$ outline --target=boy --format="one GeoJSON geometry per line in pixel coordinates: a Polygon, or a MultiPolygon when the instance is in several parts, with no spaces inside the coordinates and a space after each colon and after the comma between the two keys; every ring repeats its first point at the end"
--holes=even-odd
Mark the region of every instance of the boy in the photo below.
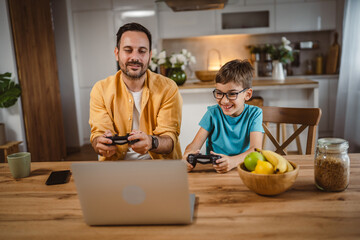
{"type": "MultiPolygon", "coordinates": [[[[186,147],[183,159],[187,159],[188,154],[193,153],[199,153],[202,146],[207,138],[206,153],[220,155],[220,159],[216,160],[217,164],[212,166],[219,173],[225,173],[236,167],[239,163],[243,161],[246,155],[251,152],[256,148],[262,148],[262,139],[264,131],[262,125],[262,109],[255,106],[245,104],[245,101],[250,99],[252,95],[252,75],[253,69],[251,65],[248,61],[234,60],[225,64],[219,71],[216,76],[216,87],[213,94],[217,101],[218,105],[210,106],[200,122],[200,128],[193,141],[186,147]]],[[[187,162],[188,171],[192,170],[193,166],[187,162]]]]}

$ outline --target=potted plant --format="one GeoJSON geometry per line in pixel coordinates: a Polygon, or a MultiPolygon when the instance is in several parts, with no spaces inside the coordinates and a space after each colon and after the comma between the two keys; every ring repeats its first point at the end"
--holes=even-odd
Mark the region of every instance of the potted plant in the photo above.
{"type": "Polygon", "coordinates": [[[152,57],[149,66],[152,71],[156,71],[157,68],[159,68],[161,74],[170,78],[175,81],[179,85],[183,85],[186,80],[186,75],[185,71],[186,66],[190,66],[190,64],[196,63],[196,59],[188,50],[184,49],[179,53],[174,53],[169,57],[166,56],[166,51],[164,50],[157,54],[157,50],[154,48],[152,57]]]}
{"type": "MultiPolygon", "coordinates": [[[[21,94],[21,90],[20,85],[11,80],[11,73],[7,72],[6,73],[0,74],[0,108],[8,108],[14,105],[21,94]]],[[[5,131],[5,127],[4,123],[0,123],[0,145],[2,145],[6,143],[5,131]]]]}
{"type": "Polygon", "coordinates": [[[283,64],[291,63],[292,60],[293,62],[293,56],[292,49],[290,46],[290,42],[286,37],[282,37],[282,42],[278,47],[272,46],[271,52],[273,68],[272,75],[273,79],[278,80],[284,80],[285,78],[284,73],[283,64]]]}

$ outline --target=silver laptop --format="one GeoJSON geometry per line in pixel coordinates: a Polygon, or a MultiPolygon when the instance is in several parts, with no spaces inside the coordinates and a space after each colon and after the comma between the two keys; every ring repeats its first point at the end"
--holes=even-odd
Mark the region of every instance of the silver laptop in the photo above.
{"type": "Polygon", "coordinates": [[[164,224],[189,224],[192,222],[195,202],[195,194],[189,194],[186,164],[180,160],[138,160],[134,161],[100,162],[74,163],[71,166],[85,222],[89,225],[131,225],[164,224]]]}

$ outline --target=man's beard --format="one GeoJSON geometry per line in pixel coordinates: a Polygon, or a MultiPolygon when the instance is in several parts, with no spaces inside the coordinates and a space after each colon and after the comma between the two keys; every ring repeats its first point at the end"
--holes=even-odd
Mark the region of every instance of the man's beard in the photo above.
{"type": "Polygon", "coordinates": [[[130,62],[126,62],[124,66],[124,64],[120,62],[120,68],[121,70],[129,79],[134,80],[138,80],[145,74],[149,64],[150,63],[144,64],[137,61],[132,61],[130,62]],[[135,65],[140,66],[140,72],[138,73],[132,73],[128,70],[128,66],[132,66],[130,65],[135,65]]]}

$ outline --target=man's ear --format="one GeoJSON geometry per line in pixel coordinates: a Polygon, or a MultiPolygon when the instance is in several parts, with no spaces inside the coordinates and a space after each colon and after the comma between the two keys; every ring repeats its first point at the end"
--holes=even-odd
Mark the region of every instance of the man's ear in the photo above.
{"type": "Polygon", "coordinates": [[[252,88],[248,88],[250,89],[246,90],[245,95],[245,99],[244,97],[245,101],[248,101],[252,96],[253,92],[252,88]]]}
{"type": "Polygon", "coordinates": [[[115,47],[114,52],[116,60],[117,61],[119,61],[119,51],[118,47],[115,47]]]}

